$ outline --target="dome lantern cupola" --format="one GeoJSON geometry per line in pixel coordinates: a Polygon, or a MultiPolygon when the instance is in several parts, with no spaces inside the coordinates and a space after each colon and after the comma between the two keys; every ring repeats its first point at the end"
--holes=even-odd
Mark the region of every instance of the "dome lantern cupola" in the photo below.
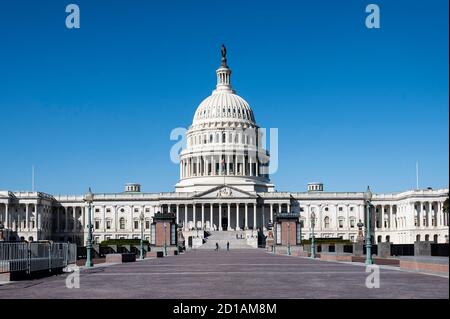
{"type": "Polygon", "coordinates": [[[226,48],[223,44],[222,47],[221,51],[222,55],[222,60],[221,67],[216,71],[217,77],[217,84],[216,89],[213,93],[227,92],[235,94],[234,93],[236,92],[232,89],[231,82],[231,76],[232,72],[230,68],[228,67],[227,63],[226,52],[227,54],[226,48]]]}

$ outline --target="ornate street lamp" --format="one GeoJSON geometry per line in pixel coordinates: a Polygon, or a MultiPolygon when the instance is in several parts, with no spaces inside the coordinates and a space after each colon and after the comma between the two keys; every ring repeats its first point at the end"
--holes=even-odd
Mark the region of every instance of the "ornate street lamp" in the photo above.
{"type": "Polygon", "coordinates": [[[93,202],[94,196],[91,190],[91,188],[89,188],[88,192],[85,194],[84,199],[85,202],[88,203],[88,232],[87,245],[86,249],[87,249],[86,267],[91,268],[95,265],[93,265],[92,254],[93,250],[92,235],[93,227],[91,219],[92,204],[93,202]]]}
{"type": "Polygon", "coordinates": [[[367,189],[367,190],[364,194],[364,198],[366,206],[366,265],[373,265],[372,253],[371,250],[372,246],[371,239],[371,224],[370,207],[373,194],[371,191],[369,185],[367,189]]]}
{"type": "Polygon", "coordinates": [[[315,222],[316,216],[314,210],[311,214],[310,219],[311,217],[311,227],[312,231],[311,244],[311,256],[314,260],[316,257],[316,253],[315,240],[315,236],[314,232],[315,222]]]}
{"type": "Polygon", "coordinates": [[[141,212],[140,217],[141,225],[141,229],[140,246],[140,260],[144,260],[144,246],[143,242],[144,232],[144,219],[145,217],[143,212],[141,212]]]}
{"type": "Polygon", "coordinates": [[[167,255],[167,245],[166,236],[166,232],[167,226],[165,221],[164,224],[164,253],[166,257],[167,255]]]}
{"type": "Polygon", "coordinates": [[[288,223],[288,248],[287,250],[288,256],[291,256],[291,251],[290,236],[290,227],[291,229],[290,220],[288,223]]]}

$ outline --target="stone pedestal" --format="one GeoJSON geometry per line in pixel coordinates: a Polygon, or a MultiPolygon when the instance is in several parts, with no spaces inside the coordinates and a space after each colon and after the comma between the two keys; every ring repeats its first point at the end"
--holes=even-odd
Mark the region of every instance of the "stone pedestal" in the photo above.
{"type": "Polygon", "coordinates": [[[166,246],[166,249],[174,249],[178,250],[178,231],[176,221],[176,215],[172,213],[158,213],[153,216],[152,231],[154,233],[152,236],[152,241],[151,243],[152,251],[156,249],[158,251],[166,246]]]}
{"type": "Polygon", "coordinates": [[[363,256],[364,254],[364,244],[360,242],[358,242],[353,244],[353,255],[356,256],[363,256]]]}
{"type": "Polygon", "coordinates": [[[203,244],[203,238],[198,237],[194,237],[196,238],[193,238],[192,243],[192,248],[195,249],[196,249],[202,246],[203,244]]]}
{"type": "Polygon", "coordinates": [[[335,253],[340,254],[344,253],[344,245],[342,244],[335,244],[335,253]]]}
{"type": "Polygon", "coordinates": [[[294,246],[300,245],[301,237],[297,238],[298,228],[301,227],[299,220],[300,215],[297,213],[275,213],[274,233],[275,245],[288,247],[289,246],[293,247],[294,246]]]}
{"type": "Polygon", "coordinates": [[[415,242],[414,245],[414,256],[416,257],[427,256],[431,256],[431,242],[415,242]]]}
{"type": "Polygon", "coordinates": [[[391,257],[391,243],[386,243],[387,242],[383,243],[379,243],[378,246],[378,255],[376,255],[380,258],[387,258],[391,257]]]}

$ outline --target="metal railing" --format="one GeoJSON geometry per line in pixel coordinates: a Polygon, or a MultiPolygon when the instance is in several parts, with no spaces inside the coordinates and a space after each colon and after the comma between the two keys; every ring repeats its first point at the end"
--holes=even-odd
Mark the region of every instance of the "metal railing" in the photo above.
{"type": "Polygon", "coordinates": [[[48,270],[67,267],[67,265],[76,263],[76,244],[64,243],[34,243],[18,243],[0,242],[0,273],[24,271],[28,273],[44,270],[48,270]]]}

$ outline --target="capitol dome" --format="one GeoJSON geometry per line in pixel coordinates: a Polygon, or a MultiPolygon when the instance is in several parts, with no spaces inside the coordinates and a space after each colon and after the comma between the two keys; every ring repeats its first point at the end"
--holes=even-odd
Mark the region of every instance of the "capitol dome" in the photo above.
{"type": "Polygon", "coordinates": [[[256,124],[254,114],[249,104],[241,97],[237,95],[231,84],[231,77],[232,71],[228,66],[226,56],[223,55],[221,67],[216,71],[217,77],[217,83],[216,88],[211,95],[201,102],[194,115],[193,126],[215,122],[231,121],[241,123],[245,123],[251,126],[255,126],[256,124]]]}
{"type": "Polygon", "coordinates": [[[220,120],[236,120],[249,121],[255,124],[255,120],[253,112],[248,103],[241,97],[231,92],[218,92],[216,91],[202,102],[197,109],[195,113],[193,124],[197,124],[201,122],[220,120]]]}
{"type": "Polygon", "coordinates": [[[274,191],[274,186],[270,182],[268,171],[270,155],[264,148],[261,129],[256,122],[254,114],[249,104],[241,97],[237,95],[231,84],[231,69],[227,66],[226,48],[222,45],[222,63],[216,71],[217,77],[217,86],[210,96],[203,100],[197,108],[195,112],[192,124],[186,133],[186,148],[180,152],[180,180],[176,187],[176,192],[202,192],[212,189],[221,185],[251,192],[260,191],[274,191]]]}

